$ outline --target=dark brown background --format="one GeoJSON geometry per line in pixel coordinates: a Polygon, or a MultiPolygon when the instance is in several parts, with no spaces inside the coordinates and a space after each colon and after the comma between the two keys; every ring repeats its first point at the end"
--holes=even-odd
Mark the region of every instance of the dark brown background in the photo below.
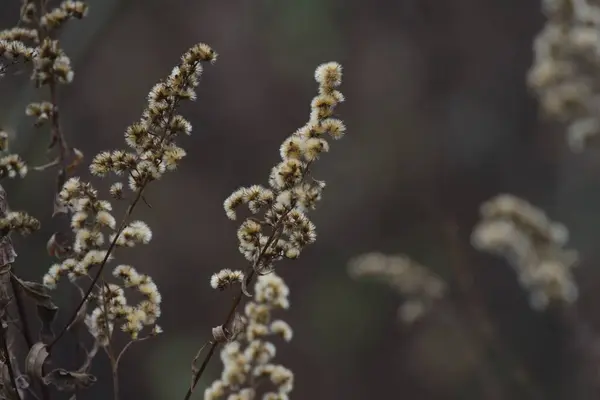
{"type": "MultiPolygon", "coordinates": [[[[209,275],[222,268],[241,268],[246,264],[236,250],[235,225],[222,212],[222,200],[238,186],[265,182],[271,166],[277,161],[279,142],[305,122],[315,87],[313,71],[319,63],[336,59],[345,69],[343,89],[348,101],[339,109],[350,131],[318,165],[316,175],[329,184],[321,207],[313,216],[320,238],[298,261],[281,264],[279,271],[291,287],[291,308],[285,316],[296,332],[292,343],[278,346],[278,360],[295,371],[294,399],[532,399],[598,399],[598,370],[590,343],[555,310],[542,314],[531,311],[511,269],[503,261],[474,252],[468,242],[480,202],[507,190],[545,208],[551,216],[572,228],[572,245],[582,252],[583,263],[576,273],[582,294],[577,306],[580,319],[593,328],[598,308],[597,245],[600,191],[596,149],[578,156],[568,153],[561,127],[538,120],[535,101],[525,86],[526,72],[532,61],[531,41],[543,23],[539,1],[512,0],[325,0],[277,1],[91,0],[88,20],[71,23],[60,37],[76,71],[74,83],[63,89],[59,100],[68,141],[91,156],[100,150],[121,147],[125,128],[140,116],[148,90],[176,63],[180,54],[197,41],[208,42],[220,55],[218,62],[206,70],[198,92],[198,101],[182,108],[194,127],[193,135],[182,144],[189,154],[178,171],[152,186],[148,198],[154,208],[141,207],[135,214],[153,227],[154,239],[151,245],[117,253],[118,260],[130,262],[156,279],[164,298],[162,324],[166,332],[159,339],[136,345],[126,358],[122,370],[124,399],[181,399],[189,381],[191,358],[229,308],[231,295],[210,290],[209,275]],[[452,284],[451,304],[443,304],[426,320],[409,330],[396,321],[396,309],[401,299],[388,288],[347,278],[346,263],[354,255],[374,250],[392,253],[406,253],[435,270],[452,284]]],[[[42,252],[44,241],[62,221],[50,220],[53,178],[49,170],[6,185],[13,208],[26,210],[43,220],[42,232],[17,244],[22,275],[39,280],[51,261],[42,252]]],[[[31,164],[44,163],[48,131],[35,131],[23,115],[24,105],[40,96],[26,80],[26,74],[7,77],[0,82],[0,124],[17,135],[17,148],[31,164]]],[[[106,399],[110,389],[104,357],[97,367],[101,382],[85,398],[106,399]]],[[[4,0],[0,7],[2,27],[15,25],[19,2],[4,0]]],[[[218,376],[221,362],[215,357],[202,387],[218,376]]],[[[61,324],[74,298],[63,294],[61,324]]]]}

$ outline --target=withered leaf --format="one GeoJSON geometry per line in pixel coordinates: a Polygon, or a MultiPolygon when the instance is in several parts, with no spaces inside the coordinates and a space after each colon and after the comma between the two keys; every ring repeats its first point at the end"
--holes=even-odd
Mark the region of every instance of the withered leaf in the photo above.
{"type": "Polygon", "coordinates": [[[53,308],[37,305],[37,313],[42,325],[40,329],[40,336],[43,342],[47,343],[51,342],[54,338],[54,333],[52,329],[52,325],[58,312],[58,307],[54,306],[53,308]]]}
{"type": "Polygon", "coordinates": [[[56,188],[56,193],[54,201],[54,205],[52,217],[59,214],[65,214],[69,211],[66,206],[62,201],[58,195],[62,189],[63,186],[66,180],[66,174],[64,170],[65,169],[61,169],[57,175],[56,188]]]}
{"type": "Polygon", "coordinates": [[[54,166],[58,165],[60,162],[61,161],[57,158],[45,164],[33,167],[34,170],[39,171],[43,171],[54,166]]]}
{"type": "Polygon", "coordinates": [[[250,298],[254,297],[250,294],[247,287],[248,283],[247,275],[245,273],[243,277],[242,276],[241,287],[241,292],[246,296],[250,298]]]}
{"type": "Polygon", "coordinates": [[[27,296],[33,300],[39,306],[45,307],[51,310],[56,310],[58,307],[52,302],[51,297],[49,293],[47,288],[43,285],[36,282],[24,281],[14,275],[10,276],[14,280],[27,296]]]}
{"type": "Polygon", "coordinates": [[[53,303],[46,287],[41,284],[34,282],[24,281],[12,274],[11,277],[29,298],[35,302],[37,307],[37,313],[42,325],[41,327],[40,334],[42,341],[49,342],[53,339],[54,335],[52,328],[52,324],[58,311],[58,307],[53,303]]]}
{"type": "Polygon", "coordinates": [[[55,232],[50,238],[47,243],[46,246],[49,255],[55,257],[59,259],[63,259],[69,256],[72,250],[70,244],[70,240],[69,236],[62,232],[55,232]]]}
{"type": "Polygon", "coordinates": [[[43,379],[43,367],[45,362],[49,355],[46,349],[46,345],[41,342],[36,342],[31,348],[26,358],[25,363],[25,369],[27,374],[32,377],[39,379],[43,379]]]}
{"type": "Polygon", "coordinates": [[[84,158],[83,152],[76,148],[71,149],[73,150],[74,155],[73,159],[66,168],[67,172],[73,172],[74,169],[79,165],[80,165],[84,158]]]}
{"type": "Polygon", "coordinates": [[[86,372],[90,369],[91,365],[92,362],[97,353],[100,348],[100,343],[96,340],[94,343],[93,347],[88,351],[85,347],[81,346],[86,354],[86,359],[82,366],[76,371],[82,373],[86,372]]]}
{"type": "Polygon", "coordinates": [[[235,339],[245,328],[246,323],[244,319],[240,314],[236,312],[228,328],[228,329],[230,336],[229,341],[235,340],[235,339]]]}
{"type": "Polygon", "coordinates": [[[50,150],[54,148],[54,147],[58,142],[58,135],[52,135],[49,143],[47,149],[50,150]]]}
{"type": "Polygon", "coordinates": [[[43,378],[43,382],[47,385],[51,384],[61,391],[71,391],[77,389],[88,388],[97,381],[96,377],[90,374],[77,372],[68,371],[60,368],[52,371],[43,378]]]}
{"type": "Polygon", "coordinates": [[[69,211],[68,210],[67,206],[60,199],[58,195],[56,195],[54,200],[52,217],[53,217],[60,214],[65,214],[69,211]]]}
{"type": "Polygon", "coordinates": [[[0,369],[1,367],[1,375],[0,373],[1,381],[1,393],[6,400],[19,400],[20,398],[16,388],[14,388],[10,377],[10,373],[6,364],[2,363],[0,369]]]}

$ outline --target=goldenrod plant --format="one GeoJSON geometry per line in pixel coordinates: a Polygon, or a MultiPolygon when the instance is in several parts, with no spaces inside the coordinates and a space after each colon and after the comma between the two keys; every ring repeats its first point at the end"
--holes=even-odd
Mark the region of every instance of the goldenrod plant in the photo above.
{"type": "MultiPolygon", "coordinates": [[[[107,194],[77,175],[86,155],[69,143],[61,123],[62,109],[58,102],[59,89],[77,79],[70,61],[55,33],[67,22],[84,18],[89,13],[85,2],[66,0],[56,6],[47,0],[23,0],[18,26],[0,32],[0,51],[3,80],[14,69],[30,69],[32,82],[39,90],[40,100],[30,103],[24,111],[38,129],[49,131],[52,159],[46,164],[29,168],[18,155],[8,153],[9,134],[0,132],[0,178],[24,178],[28,171],[47,174],[54,169],[57,185],[48,212],[54,216],[66,216],[70,224],[49,237],[46,250],[55,260],[39,283],[22,280],[17,273],[18,259],[9,236],[13,231],[28,235],[39,228],[39,221],[25,213],[10,211],[4,189],[0,193],[0,249],[1,363],[0,397],[11,399],[37,398],[51,400],[54,388],[82,399],[97,378],[91,374],[91,367],[98,354],[106,353],[112,371],[113,399],[119,399],[119,364],[130,345],[159,336],[162,298],[158,285],[143,269],[118,261],[114,251],[150,243],[153,236],[149,224],[132,217],[137,206],[147,202],[145,189],[177,169],[186,154],[181,138],[193,133],[191,124],[178,110],[184,101],[194,101],[203,68],[216,62],[218,54],[207,44],[199,43],[187,50],[170,73],[150,90],[142,116],[125,130],[123,147],[111,150],[102,150],[92,157],[89,170],[93,176],[111,182],[107,194]],[[53,349],[61,340],[78,340],[67,334],[83,324],[91,339],[79,342],[87,355],[79,368],[62,368],[53,357],[53,349]],[[54,319],[58,308],[51,298],[65,285],[74,286],[82,295],[71,311],[66,325],[55,327],[54,319]],[[29,300],[38,305],[41,327],[27,325],[26,305],[29,300]],[[22,334],[29,348],[25,358],[20,358],[12,347],[11,336],[22,334]],[[116,215],[112,205],[123,201],[127,206],[123,215],[116,215]],[[15,307],[18,318],[9,321],[4,310],[15,307]],[[40,328],[39,341],[33,332],[40,328]]],[[[277,336],[285,342],[292,339],[292,328],[274,314],[289,307],[289,290],[281,274],[274,272],[277,261],[297,259],[304,247],[316,241],[316,228],[306,214],[315,208],[323,193],[326,183],[313,177],[312,168],[321,155],[329,151],[329,139],[341,139],[347,129],[335,112],[336,106],[345,100],[338,88],[342,79],[342,66],[335,62],[319,65],[315,73],[319,94],[312,100],[309,121],[285,140],[280,148],[281,160],[271,171],[267,186],[255,185],[238,189],[223,203],[227,217],[237,219],[241,204],[250,210],[238,230],[239,250],[248,262],[247,269],[235,271],[225,269],[215,272],[206,288],[238,291],[224,323],[213,329],[213,337],[205,354],[201,348],[194,362],[192,381],[185,398],[190,398],[212,355],[221,344],[222,377],[204,390],[204,397],[211,399],[288,399],[295,380],[291,370],[274,362],[277,336]]]]}

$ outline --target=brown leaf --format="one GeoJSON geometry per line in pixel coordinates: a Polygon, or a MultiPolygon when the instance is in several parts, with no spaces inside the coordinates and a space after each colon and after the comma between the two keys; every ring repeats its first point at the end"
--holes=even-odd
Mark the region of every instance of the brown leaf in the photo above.
{"type": "Polygon", "coordinates": [[[248,280],[246,274],[244,274],[243,278],[242,276],[241,287],[241,292],[246,296],[250,298],[254,297],[249,293],[247,285],[248,284],[248,280]]]}
{"type": "Polygon", "coordinates": [[[36,342],[31,348],[26,358],[25,363],[25,369],[27,374],[32,377],[39,379],[43,379],[43,367],[45,362],[49,355],[46,349],[46,345],[41,342],[36,342]]]}
{"type": "Polygon", "coordinates": [[[70,241],[69,237],[65,234],[61,232],[56,232],[51,236],[46,245],[47,249],[49,255],[57,258],[61,260],[65,258],[70,254],[72,249],[70,245],[70,241]]]}
{"type": "Polygon", "coordinates": [[[62,168],[57,175],[56,189],[56,193],[54,201],[54,207],[52,217],[58,214],[67,214],[68,210],[65,204],[61,200],[58,195],[62,189],[63,186],[66,180],[66,173],[62,168]]]}
{"type": "Polygon", "coordinates": [[[42,325],[40,329],[40,336],[42,341],[46,343],[50,343],[54,338],[54,333],[52,329],[52,325],[58,312],[58,307],[51,308],[38,305],[37,308],[37,313],[42,325]]]}
{"type": "Polygon", "coordinates": [[[39,171],[43,171],[54,166],[58,165],[60,161],[59,160],[58,158],[55,159],[45,164],[38,166],[33,167],[34,170],[39,171]]]}
{"type": "Polygon", "coordinates": [[[51,310],[56,310],[57,306],[52,302],[50,294],[48,293],[48,289],[43,285],[39,283],[27,281],[23,281],[16,276],[12,274],[12,278],[29,298],[30,298],[39,306],[47,308],[51,310]]]}
{"type": "Polygon", "coordinates": [[[59,368],[52,371],[43,378],[43,382],[47,385],[51,384],[61,391],[71,391],[77,389],[88,388],[97,381],[96,377],[90,374],[64,370],[59,368]]]}
{"type": "Polygon", "coordinates": [[[52,217],[53,217],[59,214],[65,214],[69,211],[68,210],[67,206],[61,201],[58,195],[56,195],[54,200],[52,217]]]}
{"type": "Polygon", "coordinates": [[[74,157],[70,164],[66,167],[66,172],[71,173],[76,167],[80,165],[84,158],[84,156],[82,152],[78,149],[77,148],[73,148],[74,157]]]}
{"type": "Polygon", "coordinates": [[[235,340],[236,337],[244,330],[246,325],[246,321],[244,319],[240,314],[236,312],[233,319],[232,320],[229,325],[228,330],[228,331],[230,335],[229,341],[235,340]]]}
{"type": "Polygon", "coordinates": [[[14,388],[10,378],[10,374],[7,364],[2,363],[0,367],[1,368],[0,375],[0,385],[2,389],[2,394],[5,396],[6,400],[21,400],[16,388],[14,388]]]}
{"type": "Polygon", "coordinates": [[[53,148],[58,142],[58,135],[52,135],[49,143],[47,149],[49,150],[53,148]]]}

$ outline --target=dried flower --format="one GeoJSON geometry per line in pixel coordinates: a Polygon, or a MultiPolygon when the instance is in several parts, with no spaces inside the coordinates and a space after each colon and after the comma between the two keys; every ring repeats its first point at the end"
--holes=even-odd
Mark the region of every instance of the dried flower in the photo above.
{"type": "Polygon", "coordinates": [[[283,320],[271,320],[271,314],[279,309],[287,309],[289,305],[288,298],[289,290],[282,279],[274,273],[267,275],[258,277],[255,286],[256,295],[254,301],[248,302],[245,308],[245,317],[247,321],[245,329],[235,340],[225,345],[221,353],[221,358],[224,366],[221,378],[206,389],[204,395],[204,399],[252,399],[257,398],[257,387],[263,391],[263,398],[287,398],[293,387],[293,373],[288,369],[272,362],[276,354],[276,346],[266,339],[279,335],[286,341],[290,341],[293,335],[291,327],[283,320]]]}
{"type": "Polygon", "coordinates": [[[568,0],[542,0],[543,10],[547,17],[546,25],[536,38],[534,44],[535,60],[528,77],[528,83],[539,99],[541,107],[545,114],[566,124],[569,143],[573,150],[582,151],[587,139],[600,132],[600,115],[598,106],[600,98],[600,81],[596,76],[596,71],[600,66],[600,4],[587,0],[576,1],[568,0]]]}
{"type": "Polygon", "coordinates": [[[343,123],[333,117],[334,109],[344,98],[336,88],[341,84],[342,68],[338,63],[331,62],[319,66],[314,74],[319,86],[319,94],[312,100],[310,118],[307,124],[285,140],[280,148],[281,161],[271,170],[268,188],[258,185],[240,188],[233,192],[224,202],[224,207],[227,217],[233,220],[237,218],[236,209],[242,204],[246,205],[252,214],[264,213],[262,219],[248,218],[242,223],[238,231],[239,249],[246,259],[251,262],[258,273],[266,273],[272,270],[275,262],[284,258],[295,259],[300,255],[302,249],[316,240],[315,226],[308,218],[306,213],[315,208],[325,186],[324,182],[312,178],[310,169],[312,164],[324,153],[329,151],[329,144],[322,135],[328,134],[337,140],[346,131],[343,123]]]}
{"type": "Polygon", "coordinates": [[[517,272],[521,285],[529,291],[531,304],[536,309],[545,309],[551,301],[564,301],[570,303],[575,301],[578,295],[578,290],[571,271],[577,260],[576,252],[564,249],[568,236],[568,231],[564,225],[551,221],[545,213],[523,200],[511,195],[500,195],[483,204],[480,211],[481,220],[474,230],[472,236],[473,245],[480,250],[501,255],[507,259],[517,272]]]}
{"type": "MultiPolygon", "coordinates": [[[[100,152],[92,160],[90,170],[95,176],[106,177],[112,172],[117,179],[127,179],[130,189],[136,191],[136,201],[129,206],[134,207],[147,183],[162,177],[165,172],[173,169],[186,152],[174,143],[180,133],[190,134],[191,124],[175,112],[181,100],[194,98],[193,92],[202,70],[201,61],[213,62],[217,55],[206,45],[200,44],[193,47],[181,57],[181,62],[166,79],[153,88],[148,97],[149,101],[140,121],[133,124],[125,131],[125,143],[132,151],[117,150],[100,152]]],[[[118,224],[112,213],[112,203],[100,199],[98,192],[91,184],[74,177],[67,179],[56,199],[70,214],[74,239],[71,252],[60,263],[52,265],[42,281],[48,288],[55,288],[61,277],[66,275],[72,282],[89,275],[92,267],[101,268],[112,259],[111,250],[115,247],[132,247],[139,244],[148,244],[152,238],[152,231],[144,221],[137,221],[118,224]]],[[[86,326],[101,346],[108,346],[116,325],[133,340],[138,340],[143,329],[148,327],[150,336],[158,334],[163,330],[155,324],[161,313],[160,305],[162,298],[157,286],[149,276],[138,272],[130,265],[118,265],[112,273],[120,282],[101,285],[94,295],[96,305],[86,317],[86,326]],[[136,292],[143,297],[137,305],[129,305],[125,289],[136,292]]],[[[63,2],[60,10],[47,15],[47,23],[52,25],[68,15],[77,17],[86,13],[77,2],[63,2]]],[[[39,119],[46,119],[53,109],[42,104],[30,104],[28,112],[39,119]]],[[[123,199],[124,183],[119,181],[111,185],[110,194],[113,198],[123,199]]],[[[48,43],[49,48],[58,48],[54,44],[48,43]]]]}
{"type": "Polygon", "coordinates": [[[387,255],[380,253],[369,253],[353,258],[349,264],[350,275],[355,278],[373,277],[389,285],[405,298],[399,310],[400,320],[407,324],[411,324],[423,316],[432,306],[436,300],[440,299],[446,294],[447,286],[443,280],[423,266],[403,255],[387,255]]]}

